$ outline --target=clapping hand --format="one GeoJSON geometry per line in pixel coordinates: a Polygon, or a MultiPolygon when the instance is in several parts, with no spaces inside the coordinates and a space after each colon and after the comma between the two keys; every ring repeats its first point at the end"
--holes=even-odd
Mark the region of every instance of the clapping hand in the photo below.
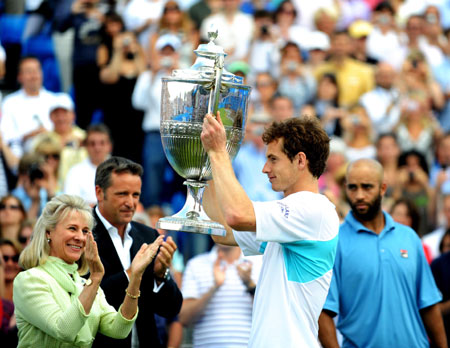
{"type": "Polygon", "coordinates": [[[170,267],[173,255],[177,249],[177,246],[170,235],[166,240],[162,242],[159,252],[155,261],[154,270],[154,274],[159,278],[163,278],[165,273],[166,269],[170,267]]]}
{"type": "Polygon", "coordinates": [[[138,277],[142,277],[143,274],[147,267],[151,262],[155,256],[158,251],[158,249],[163,243],[163,236],[159,236],[152,244],[148,244],[144,243],[133,259],[130,269],[131,274],[138,277]]]}
{"type": "Polygon", "coordinates": [[[248,287],[251,285],[253,285],[253,281],[251,277],[252,266],[252,262],[245,261],[237,265],[237,271],[239,276],[244,284],[248,287]]]}
{"type": "Polygon", "coordinates": [[[90,278],[95,278],[99,281],[102,279],[105,272],[104,267],[100,259],[98,252],[97,244],[95,241],[91,231],[89,231],[87,235],[84,255],[89,267],[90,273],[90,278]]]}
{"type": "Polygon", "coordinates": [[[226,266],[222,261],[222,259],[219,255],[218,257],[214,264],[213,268],[213,272],[215,285],[217,288],[223,285],[224,282],[226,277],[226,266]]]}

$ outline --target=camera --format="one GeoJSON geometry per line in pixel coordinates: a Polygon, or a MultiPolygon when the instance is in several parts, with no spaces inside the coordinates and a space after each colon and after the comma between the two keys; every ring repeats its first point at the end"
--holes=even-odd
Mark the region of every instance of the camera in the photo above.
{"type": "Polygon", "coordinates": [[[161,67],[166,68],[168,68],[172,67],[173,63],[173,58],[168,56],[166,56],[161,58],[160,63],[161,67]]]}
{"type": "Polygon", "coordinates": [[[436,18],[435,14],[430,13],[426,15],[425,18],[428,23],[433,24],[437,23],[437,16],[436,18]]]}
{"type": "Polygon", "coordinates": [[[40,164],[34,163],[30,165],[30,167],[28,171],[28,175],[30,179],[30,182],[34,183],[33,182],[39,179],[43,179],[44,177],[44,173],[41,169],[39,165],[40,164]]]}
{"type": "Polygon", "coordinates": [[[352,124],[355,125],[359,125],[361,123],[360,118],[358,115],[354,114],[352,114],[351,116],[350,114],[350,119],[352,124]]]}
{"type": "Polygon", "coordinates": [[[384,14],[383,14],[379,16],[378,20],[380,24],[384,24],[385,25],[389,24],[390,20],[390,17],[388,15],[384,14]]]}
{"type": "Polygon", "coordinates": [[[129,60],[133,60],[135,57],[135,53],[131,52],[127,52],[125,56],[126,59],[129,60]]]}
{"type": "Polygon", "coordinates": [[[287,64],[287,70],[291,72],[297,71],[296,70],[298,66],[298,63],[294,61],[289,61],[287,64]]]}
{"type": "Polygon", "coordinates": [[[123,47],[128,47],[131,43],[131,39],[129,37],[125,37],[123,40],[123,47]]]}

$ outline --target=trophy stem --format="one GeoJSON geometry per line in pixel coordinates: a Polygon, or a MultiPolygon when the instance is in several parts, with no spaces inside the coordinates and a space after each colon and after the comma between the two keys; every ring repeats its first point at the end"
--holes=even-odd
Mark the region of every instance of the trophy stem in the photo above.
{"type": "Polygon", "coordinates": [[[189,232],[214,235],[225,236],[226,232],[224,226],[216,222],[210,220],[204,211],[201,204],[204,190],[208,183],[200,181],[188,180],[183,183],[187,186],[187,196],[185,204],[179,212],[172,216],[162,218],[157,222],[156,227],[162,229],[168,230],[189,232]]]}
{"type": "Polygon", "coordinates": [[[194,202],[192,206],[190,206],[191,210],[186,213],[186,217],[193,219],[199,218],[202,213],[202,205],[201,207],[203,193],[206,186],[207,186],[206,182],[199,182],[188,180],[183,183],[187,186],[188,193],[188,197],[192,197],[194,202]]]}

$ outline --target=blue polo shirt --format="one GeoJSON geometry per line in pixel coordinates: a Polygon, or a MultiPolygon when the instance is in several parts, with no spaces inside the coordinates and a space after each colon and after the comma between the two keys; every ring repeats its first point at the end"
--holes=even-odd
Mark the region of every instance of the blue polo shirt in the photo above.
{"type": "Polygon", "coordinates": [[[413,230],[394,221],[391,216],[384,212],[385,226],[379,236],[359,223],[350,212],[341,226],[331,285],[324,309],[339,314],[337,327],[344,337],[343,348],[357,347],[372,348],[405,347],[429,347],[427,336],[419,311],[440,301],[441,297],[425,258],[421,241],[413,230]]]}

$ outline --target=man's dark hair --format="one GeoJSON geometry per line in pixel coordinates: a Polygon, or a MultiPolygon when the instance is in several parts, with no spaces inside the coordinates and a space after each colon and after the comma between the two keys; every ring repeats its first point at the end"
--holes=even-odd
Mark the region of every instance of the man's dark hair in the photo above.
{"type": "Polygon", "coordinates": [[[303,116],[300,118],[294,118],[279,122],[273,122],[270,127],[266,129],[262,137],[265,145],[282,138],[284,140],[282,150],[288,157],[292,161],[299,152],[304,152],[308,161],[308,168],[312,175],[317,178],[322,174],[326,166],[326,162],[330,151],[330,139],[322,127],[317,118],[309,116],[303,116]]]}
{"type": "Polygon", "coordinates": [[[395,12],[392,6],[389,1],[384,1],[380,3],[375,7],[374,12],[380,12],[389,11],[391,15],[395,15],[395,12]]]}
{"type": "Polygon", "coordinates": [[[102,123],[95,123],[97,124],[93,124],[89,125],[86,131],[86,138],[92,133],[99,133],[106,134],[109,138],[111,141],[111,133],[109,127],[102,123]]]}
{"type": "Polygon", "coordinates": [[[27,55],[20,58],[18,63],[19,73],[21,67],[24,62],[30,60],[34,60],[38,62],[42,69],[42,65],[41,62],[37,56],[31,55],[27,55]]]}
{"type": "Polygon", "coordinates": [[[417,233],[419,233],[420,221],[421,219],[419,211],[415,203],[411,200],[407,198],[400,198],[394,202],[390,210],[391,214],[392,214],[394,210],[397,206],[402,204],[406,206],[407,210],[407,215],[410,217],[411,221],[411,225],[410,227],[417,233]]]}
{"type": "Polygon", "coordinates": [[[396,133],[392,132],[384,132],[386,133],[381,133],[376,140],[375,144],[376,144],[377,148],[379,144],[382,139],[387,138],[392,138],[398,146],[398,139],[396,133]]]}
{"type": "Polygon", "coordinates": [[[111,187],[111,174],[114,173],[119,174],[124,173],[128,173],[134,175],[142,176],[143,172],[143,169],[141,165],[123,157],[113,156],[108,159],[100,164],[97,168],[95,178],[95,185],[98,186],[105,192],[110,185],[111,187]]]}

